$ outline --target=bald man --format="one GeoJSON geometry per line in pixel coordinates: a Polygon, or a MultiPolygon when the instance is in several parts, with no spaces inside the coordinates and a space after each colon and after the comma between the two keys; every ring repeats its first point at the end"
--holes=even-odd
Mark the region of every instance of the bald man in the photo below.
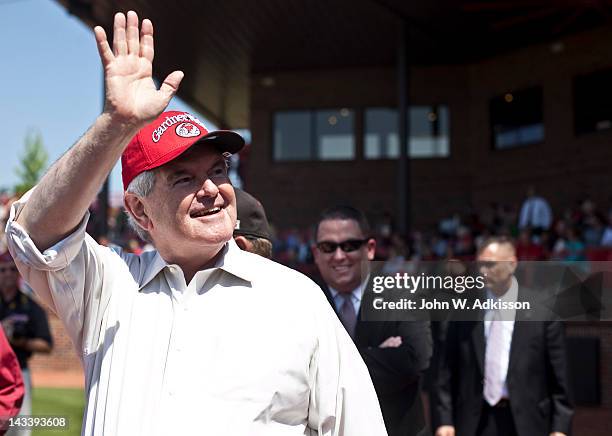
{"type": "MultiPolygon", "coordinates": [[[[527,315],[520,311],[483,310],[476,313],[474,321],[454,322],[449,323],[447,341],[443,344],[432,396],[435,436],[564,436],[570,432],[573,409],[568,396],[567,358],[563,325],[558,321],[525,320],[527,315]]],[[[526,292],[519,285],[514,274],[517,266],[515,247],[508,238],[492,238],[484,242],[476,258],[486,282],[486,294],[482,297],[505,302],[525,301],[526,292]]]]}

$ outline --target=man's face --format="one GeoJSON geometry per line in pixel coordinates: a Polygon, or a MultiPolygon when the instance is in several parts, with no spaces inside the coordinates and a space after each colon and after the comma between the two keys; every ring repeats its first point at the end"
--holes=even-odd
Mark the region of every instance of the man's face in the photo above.
{"type": "Polygon", "coordinates": [[[231,238],[236,222],[236,203],[234,191],[227,174],[226,164],[222,155],[211,147],[196,145],[176,159],[160,167],[157,172],[154,189],[143,201],[146,213],[150,220],[149,232],[157,248],[181,255],[191,253],[199,248],[222,245],[231,238]]]}
{"type": "Polygon", "coordinates": [[[497,295],[502,295],[508,290],[511,283],[511,278],[517,266],[517,261],[513,247],[509,244],[505,243],[491,243],[478,255],[477,260],[480,265],[480,273],[485,277],[485,281],[488,288],[497,295]]]}
{"type": "Polygon", "coordinates": [[[17,289],[18,287],[19,272],[18,272],[17,268],[13,262],[0,262],[0,290],[6,290],[11,291],[17,289]]]}
{"type": "Polygon", "coordinates": [[[362,281],[362,262],[374,259],[375,243],[374,239],[369,239],[362,244],[354,243],[359,246],[353,251],[343,251],[340,245],[327,254],[323,249],[333,247],[333,243],[341,243],[349,241],[360,241],[365,239],[365,235],[361,231],[357,222],[353,220],[335,219],[321,221],[316,236],[316,245],[312,247],[315,262],[324,281],[331,287],[340,292],[347,293],[352,292],[362,281]]]}

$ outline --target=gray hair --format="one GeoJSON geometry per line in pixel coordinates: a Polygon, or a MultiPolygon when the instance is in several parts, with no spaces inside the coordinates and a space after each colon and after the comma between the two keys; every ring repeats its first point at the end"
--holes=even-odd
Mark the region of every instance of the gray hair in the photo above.
{"type": "MultiPolygon", "coordinates": [[[[134,178],[127,187],[126,191],[134,194],[140,197],[147,197],[152,192],[155,185],[155,170],[149,170],[141,173],[134,178]]],[[[152,242],[150,234],[139,225],[134,218],[131,213],[126,210],[129,225],[144,242],[152,242]]]]}

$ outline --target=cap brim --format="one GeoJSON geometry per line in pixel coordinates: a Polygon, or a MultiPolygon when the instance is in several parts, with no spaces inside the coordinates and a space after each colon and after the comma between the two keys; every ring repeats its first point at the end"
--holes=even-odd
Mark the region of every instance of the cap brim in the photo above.
{"type": "Polygon", "coordinates": [[[241,135],[235,132],[227,130],[216,130],[208,133],[193,144],[210,144],[215,146],[219,151],[234,154],[240,151],[245,146],[245,142],[241,135]]]}

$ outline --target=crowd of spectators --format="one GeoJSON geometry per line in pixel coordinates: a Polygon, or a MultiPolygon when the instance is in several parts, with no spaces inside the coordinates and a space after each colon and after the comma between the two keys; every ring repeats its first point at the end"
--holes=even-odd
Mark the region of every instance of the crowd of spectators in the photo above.
{"type": "MultiPolygon", "coordinates": [[[[386,214],[374,221],[378,223],[374,228],[374,236],[377,240],[376,259],[397,262],[408,260],[419,260],[430,261],[448,259],[472,260],[480,244],[490,236],[508,236],[516,241],[518,259],[523,261],[546,260],[571,261],[592,260],[612,260],[612,204],[604,208],[598,206],[589,198],[584,198],[560,211],[553,211],[549,227],[532,227],[528,225],[521,225],[520,214],[522,208],[520,204],[491,203],[485,208],[454,214],[441,220],[432,228],[415,229],[406,237],[397,233],[390,215],[386,214]]],[[[309,249],[312,239],[312,229],[277,231],[274,246],[275,258],[281,262],[296,267],[311,263],[309,249]]]]}
{"type": "MultiPolygon", "coordinates": [[[[525,224],[525,212],[528,207],[529,198],[522,204],[512,204],[492,203],[483,208],[454,214],[443,219],[429,228],[415,229],[406,237],[397,233],[391,213],[386,213],[372,220],[374,236],[377,240],[376,259],[397,262],[408,260],[438,260],[454,258],[472,260],[480,243],[491,235],[508,236],[516,240],[518,260],[558,260],[569,261],[592,260],[612,260],[612,204],[599,206],[587,196],[562,210],[552,211],[549,226],[533,227],[525,224]]],[[[99,204],[93,203],[90,209],[91,214],[87,231],[103,245],[117,245],[128,251],[137,254],[150,248],[149,244],[140,240],[127,223],[127,216],[121,207],[109,207],[107,232],[102,224],[99,204]]],[[[313,236],[311,228],[275,228],[272,222],[273,246],[273,256],[277,261],[297,269],[308,272],[312,269],[313,262],[310,248],[313,236]]],[[[5,192],[0,194],[0,235],[3,236],[5,222],[14,197],[5,192]]],[[[4,238],[0,236],[0,253],[3,251],[4,238]]]]}

